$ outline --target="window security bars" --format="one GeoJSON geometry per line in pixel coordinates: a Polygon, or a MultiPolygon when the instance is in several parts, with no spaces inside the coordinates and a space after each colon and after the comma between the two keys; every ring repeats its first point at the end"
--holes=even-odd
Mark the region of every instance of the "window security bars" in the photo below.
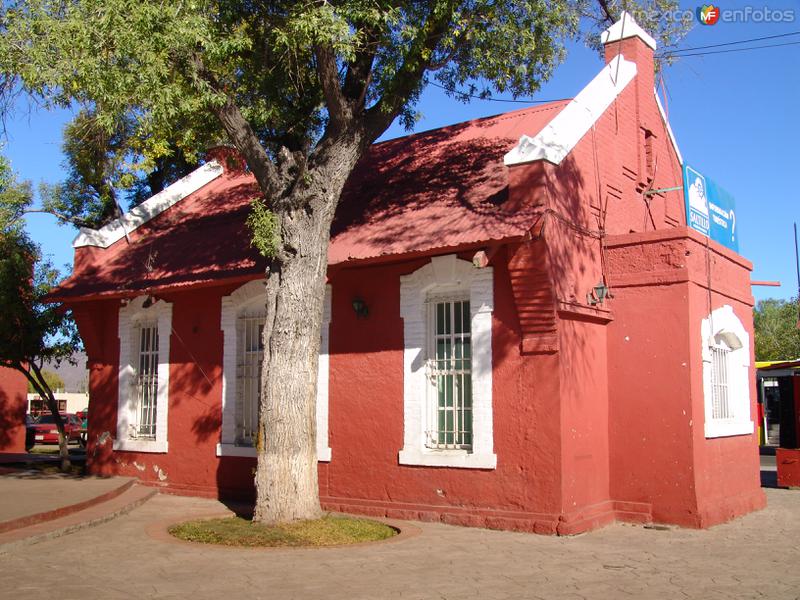
{"type": "Polygon", "coordinates": [[[426,429],[428,447],[438,449],[471,449],[472,441],[471,323],[470,304],[468,300],[448,298],[433,298],[428,303],[428,334],[429,346],[427,366],[431,389],[428,405],[428,425],[426,429]]]}
{"type": "Polygon", "coordinates": [[[156,439],[156,433],[159,352],[158,343],[158,325],[154,323],[141,323],[138,328],[138,369],[135,380],[136,396],[136,423],[134,429],[134,437],[146,439],[156,439]]]}
{"type": "Polygon", "coordinates": [[[733,416],[729,402],[728,373],[728,362],[730,350],[722,347],[711,347],[712,367],[712,419],[731,419],[733,416]]]}
{"type": "Polygon", "coordinates": [[[263,358],[264,352],[262,336],[265,323],[265,316],[245,316],[238,319],[237,403],[236,434],[236,444],[252,446],[256,437],[258,426],[258,409],[263,358]]]}

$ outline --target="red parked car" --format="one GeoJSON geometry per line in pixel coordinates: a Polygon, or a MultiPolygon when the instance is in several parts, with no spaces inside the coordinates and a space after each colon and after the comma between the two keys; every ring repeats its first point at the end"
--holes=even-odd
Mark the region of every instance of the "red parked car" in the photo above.
{"type": "MultiPolygon", "coordinates": [[[[53,414],[43,414],[37,419],[30,418],[27,422],[27,428],[26,445],[32,442],[35,444],[58,444],[58,432],[53,414]]],[[[67,438],[67,443],[74,442],[82,443],[82,439],[81,432],[83,428],[82,422],[75,414],[64,414],[62,417],[67,438]]]]}

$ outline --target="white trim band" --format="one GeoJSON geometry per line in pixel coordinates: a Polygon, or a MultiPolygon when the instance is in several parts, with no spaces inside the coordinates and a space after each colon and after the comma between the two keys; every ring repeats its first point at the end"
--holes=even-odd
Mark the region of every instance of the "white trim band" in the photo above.
{"type": "Polygon", "coordinates": [[[730,305],[725,305],[714,310],[701,324],[701,344],[704,410],[704,434],[706,438],[712,438],[751,434],[756,430],[751,417],[750,372],[750,337],[739,319],[730,305]],[[714,418],[713,366],[712,347],[722,345],[728,349],[726,364],[727,409],[731,414],[730,418],[714,418]]]}
{"type": "Polygon", "coordinates": [[[628,61],[620,54],[610,61],[576,97],[572,100],[533,138],[523,135],[517,145],[504,156],[504,165],[511,166],[541,160],[546,160],[557,165],[566,157],[637,74],[637,68],[634,62],[628,61]]]}
{"type": "Polygon", "coordinates": [[[118,241],[134,230],[223,174],[223,167],[215,161],[210,161],[143,202],[119,218],[96,230],[87,228],[80,228],[80,232],[71,245],[75,248],[90,246],[106,248],[118,241]]]}
{"type": "Polygon", "coordinates": [[[496,469],[497,459],[493,447],[492,366],[493,267],[476,268],[471,263],[451,255],[432,257],[432,261],[409,275],[401,277],[400,294],[401,316],[404,322],[404,445],[398,455],[399,463],[405,465],[489,469],[496,469]],[[426,445],[426,417],[428,410],[430,384],[426,375],[427,356],[426,299],[430,293],[452,293],[466,292],[470,298],[472,358],[472,428],[473,434],[471,451],[430,449],[426,445]]]}
{"type": "Polygon", "coordinates": [[[159,300],[146,309],[143,305],[147,296],[140,296],[120,308],[118,325],[119,349],[118,405],[116,438],[113,442],[113,449],[119,451],[129,451],[155,453],[167,453],[168,448],[167,436],[169,400],[170,348],[172,312],[172,304],[159,300]],[[158,355],[156,415],[156,432],[154,440],[138,439],[130,435],[136,421],[135,367],[133,362],[137,359],[139,341],[134,334],[136,322],[149,317],[154,317],[158,324],[158,355]]]}
{"type": "MultiPolygon", "coordinates": [[[[238,335],[237,320],[242,313],[249,310],[259,311],[263,306],[265,294],[265,280],[254,280],[242,285],[229,295],[222,298],[221,305],[221,329],[223,333],[222,389],[222,412],[221,443],[217,444],[216,456],[257,457],[256,449],[252,446],[236,445],[237,398],[239,394],[237,388],[237,357],[238,335]]],[[[331,319],[331,286],[326,284],[321,331],[320,354],[318,361],[318,371],[316,405],[317,424],[317,461],[330,462],[332,453],[329,444],[328,410],[329,394],[329,334],[331,319]]]]}

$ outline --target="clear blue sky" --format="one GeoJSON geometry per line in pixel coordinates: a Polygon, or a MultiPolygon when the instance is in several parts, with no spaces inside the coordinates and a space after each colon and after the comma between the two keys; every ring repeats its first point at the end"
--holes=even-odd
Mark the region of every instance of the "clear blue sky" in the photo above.
{"type": "MultiPolygon", "coordinates": [[[[753,288],[756,299],[771,297],[789,298],[797,293],[792,222],[800,222],[800,192],[796,178],[800,170],[800,45],[682,58],[662,74],[667,90],[669,118],[684,159],[735,196],[737,212],[736,228],[740,233],[740,253],[754,263],[753,280],[781,280],[781,288],[753,288]]],[[[61,131],[70,114],[22,110],[7,124],[8,134],[5,151],[20,177],[36,182],[58,182],[62,177],[61,131]]],[[[723,10],[746,7],[794,10],[794,21],[778,23],[741,23],[719,22],[712,26],[695,25],[680,46],[696,47],[800,31],[800,1],[763,3],[730,2],[722,5],[723,10]]],[[[418,108],[423,115],[415,130],[419,131],[519,108],[525,105],[476,100],[466,105],[447,98],[441,90],[430,86],[424,93],[418,108]]],[[[542,99],[573,97],[603,66],[600,57],[579,44],[570,44],[568,58],[536,97],[542,99]]],[[[71,262],[74,228],[56,226],[53,218],[45,215],[30,215],[27,228],[58,266],[71,262]]],[[[750,45],[800,41],[800,35],[754,43],[750,45]]],[[[406,134],[397,123],[388,130],[384,138],[406,134]]],[[[692,11],[698,4],[685,4],[692,11]]]]}

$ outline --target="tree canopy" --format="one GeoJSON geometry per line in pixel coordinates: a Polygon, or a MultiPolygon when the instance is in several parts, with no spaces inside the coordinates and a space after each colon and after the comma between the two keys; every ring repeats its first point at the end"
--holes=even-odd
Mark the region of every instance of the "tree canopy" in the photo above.
{"type": "Polygon", "coordinates": [[[756,361],[792,360],[800,359],[800,329],[798,325],[800,318],[800,308],[799,297],[787,300],[777,299],[760,300],[754,309],[755,351],[756,361]]]}
{"type": "Polygon", "coordinates": [[[141,155],[132,120],[121,118],[110,132],[99,123],[94,111],[85,109],[80,111],[64,129],[63,138],[64,165],[67,175],[64,181],[53,185],[42,183],[39,190],[43,212],[55,215],[61,223],[70,223],[79,227],[98,228],[121,214],[123,204],[130,208],[163,190],[168,185],[188,174],[198,166],[196,158],[188,158],[182,149],[170,142],[165,153],[151,159],[141,155]]]}
{"type": "Polygon", "coordinates": [[[11,368],[23,373],[34,391],[47,401],[50,411],[57,416],[56,423],[60,433],[60,448],[63,468],[70,466],[63,427],[53,395],[53,382],[41,368],[45,361],[57,364],[62,360],[68,359],[81,345],[74,322],[69,313],[57,306],[45,302],[46,296],[59,279],[59,274],[48,261],[42,259],[39,248],[24,231],[21,216],[31,201],[30,184],[18,182],[6,159],[0,156],[0,311],[4,315],[0,322],[0,366],[11,368]]]}
{"type": "MultiPolygon", "coordinates": [[[[48,106],[84,106],[92,117],[77,119],[66,137],[83,140],[76,130],[89,128],[90,139],[104,129],[108,153],[94,162],[101,171],[89,185],[100,198],[109,193],[107,165],[124,174],[136,160],[153,169],[156,159],[180,152],[191,164],[209,140],[231,141],[230,123],[243,119],[271,158],[276,159],[282,150],[292,153],[299,171],[322,138],[334,136],[349,115],[363,116],[370,142],[398,115],[409,127],[416,119],[414,104],[427,81],[435,80],[462,100],[457,90],[488,96],[492,90],[520,95],[535,93],[565,55],[565,41],[580,34],[581,18],[588,41],[619,14],[619,2],[520,0],[497,2],[488,0],[421,2],[392,2],[355,0],[252,3],[229,0],[195,0],[177,3],[121,0],[23,0],[9,3],[1,21],[0,64],[7,93],[23,89],[39,97],[48,106]],[[118,146],[123,139],[130,155],[118,146]]],[[[682,28],[662,15],[676,3],[657,0],[644,3],[637,15],[643,25],[669,40],[682,28]]],[[[268,173],[255,173],[262,185],[268,173]]],[[[76,201],[87,201],[85,194],[77,193],[76,201]]]]}

